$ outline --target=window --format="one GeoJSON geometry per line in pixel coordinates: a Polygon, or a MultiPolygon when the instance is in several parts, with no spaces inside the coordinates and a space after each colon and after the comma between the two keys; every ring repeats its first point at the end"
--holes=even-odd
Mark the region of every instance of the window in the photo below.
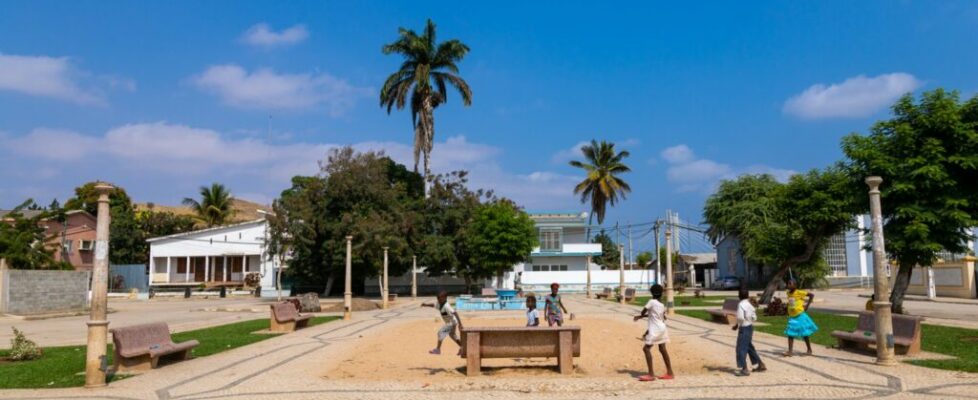
{"type": "Polygon", "coordinates": [[[562,250],[561,236],[562,232],[560,228],[546,228],[539,231],[539,239],[541,251],[554,252],[558,252],[562,250]]]}
{"type": "Polygon", "coordinates": [[[535,272],[539,272],[541,270],[541,266],[539,265],[533,265],[531,269],[531,271],[535,272]]]}
{"type": "Polygon", "coordinates": [[[847,257],[846,250],[845,235],[840,233],[831,237],[828,244],[823,251],[823,256],[828,265],[830,266],[833,276],[847,276],[847,257]]]}
{"type": "Polygon", "coordinates": [[[88,240],[79,240],[80,244],[79,249],[83,251],[92,251],[94,247],[94,241],[88,240]]]}
{"type": "Polygon", "coordinates": [[[566,265],[560,265],[559,268],[560,271],[566,271],[568,270],[568,266],[566,265]]]}

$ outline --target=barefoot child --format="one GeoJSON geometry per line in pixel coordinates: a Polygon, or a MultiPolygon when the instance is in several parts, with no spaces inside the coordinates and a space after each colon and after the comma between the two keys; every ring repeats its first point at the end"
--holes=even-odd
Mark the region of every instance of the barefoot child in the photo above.
{"type": "Polygon", "coordinates": [[[445,324],[438,330],[438,339],[436,348],[428,352],[434,355],[441,355],[441,348],[443,340],[449,336],[459,347],[459,353],[461,353],[461,343],[456,330],[462,329],[462,325],[461,320],[456,312],[447,301],[447,292],[441,291],[437,297],[437,305],[432,303],[423,303],[421,307],[430,307],[438,309],[445,324]]]}
{"type": "Polygon", "coordinates": [[[752,364],[755,365],[754,372],[762,372],[767,370],[765,365],[761,360],[752,342],[753,333],[754,329],[753,324],[757,319],[756,311],[753,305],[750,303],[748,290],[742,287],[739,292],[739,301],[737,312],[737,324],[733,326],[733,330],[738,331],[736,346],[736,362],[739,369],[737,376],[748,376],[751,372],[748,368],[746,361],[748,355],[752,364]]]}
{"type": "Polygon", "coordinates": [[[784,332],[788,339],[788,349],[783,355],[787,357],[793,356],[793,347],[795,338],[803,338],[805,342],[808,356],[812,354],[812,349],[810,341],[810,336],[816,332],[818,328],[812,319],[808,316],[807,311],[814,298],[814,294],[807,292],[803,290],[797,289],[797,284],[793,279],[788,281],[787,288],[788,303],[787,304],[788,322],[784,332]]]}
{"type": "Polygon", "coordinates": [[[558,294],[559,284],[555,282],[551,284],[551,294],[545,297],[545,315],[549,326],[562,326],[563,322],[563,313],[567,313],[567,309],[562,303],[560,295],[558,294]]]}
{"type": "Polygon", "coordinates": [[[653,381],[657,379],[654,374],[653,368],[652,347],[657,345],[662,356],[666,367],[667,373],[657,378],[660,379],[673,379],[674,375],[671,365],[670,358],[666,346],[669,340],[667,328],[665,324],[666,316],[665,317],[666,308],[660,301],[664,290],[661,285],[655,284],[650,287],[651,298],[643,309],[640,315],[634,317],[635,322],[644,317],[648,317],[648,330],[644,337],[644,345],[643,349],[649,374],[638,377],[639,381],[653,381]]]}
{"type": "Polygon", "coordinates": [[[536,309],[536,298],[533,294],[526,297],[527,315],[527,327],[536,327],[540,325],[539,318],[539,313],[536,309]]]}

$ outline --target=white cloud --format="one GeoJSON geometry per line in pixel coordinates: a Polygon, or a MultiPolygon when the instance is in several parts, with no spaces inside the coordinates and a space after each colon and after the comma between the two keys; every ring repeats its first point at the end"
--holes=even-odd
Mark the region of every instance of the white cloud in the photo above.
{"type": "Polygon", "coordinates": [[[104,99],[90,90],[82,89],[78,83],[78,77],[84,74],[77,70],[66,57],[24,56],[0,54],[0,90],[8,90],[34,96],[52,98],[84,105],[105,105],[104,99]]]}
{"type": "Polygon", "coordinates": [[[232,64],[212,66],[199,75],[191,78],[192,83],[203,90],[216,94],[225,104],[236,107],[255,109],[284,109],[299,110],[325,106],[332,116],[339,116],[353,107],[357,101],[373,95],[373,89],[353,86],[348,82],[326,73],[316,74],[280,74],[268,68],[260,68],[250,73],[240,66],[232,64]]]}
{"type": "Polygon", "coordinates": [[[661,158],[668,164],[666,175],[668,181],[676,186],[676,192],[701,192],[708,193],[713,191],[721,180],[733,179],[742,174],[771,174],[777,179],[783,181],[797,172],[785,169],[780,169],[762,165],[755,165],[743,168],[735,168],[727,164],[717,162],[713,160],[697,158],[691,148],[683,143],[663,150],[660,154],[661,158]]]}
{"type": "Polygon", "coordinates": [[[890,105],[899,97],[920,87],[923,83],[909,73],[891,73],[872,77],[861,75],[847,79],[843,82],[829,85],[820,83],[811,86],[801,93],[790,98],[783,104],[783,112],[805,119],[840,118],[866,117],[890,105]]]}
{"type": "MultiPolygon", "coordinates": [[[[197,186],[215,181],[224,183],[235,193],[245,198],[263,202],[278,195],[295,175],[312,175],[319,172],[318,162],[332,149],[342,145],[334,143],[271,143],[257,138],[228,135],[215,130],[165,122],[127,124],[113,128],[101,135],[88,135],[72,131],[39,128],[19,137],[0,132],[0,178],[17,191],[5,197],[32,196],[47,200],[61,193],[62,200],[78,184],[95,179],[100,179],[120,184],[141,201],[155,201],[163,204],[174,203],[184,196],[193,194],[197,186]],[[45,188],[35,187],[41,179],[53,179],[44,181],[45,188]]],[[[486,144],[472,142],[463,136],[450,136],[445,141],[435,143],[431,161],[433,173],[442,173],[460,169],[469,171],[470,187],[492,189],[499,195],[510,198],[529,208],[567,207],[575,204],[571,191],[575,178],[542,171],[523,174],[503,168],[499,158],[502,149],[486,144]]],[[[365,141],[351,144],[357,151],[381,151],[410,168],[413,164],[413,144],[390,141],[365,141]]]]}
{"type": "Polygon", "coordinates": [[[590,144],[590,141],[582,141],[577,143],[573,146],[567,149],[559,151],[552,156],[551,161],[556,164],[566,163],[574,159],[582,158],[582,154],[581,150],[583,146],[590,144]]]}
{"type": "Polygon", "coordinates": [[[268,48],[278,46],[292,45],[303,41],[308,38],[309,33],[305,26],[300,24],[285,29],[279,32],[275,32],[267,23],[259,23],[248,29],[241,37],[241,41],[250,45],[268,48]]]}

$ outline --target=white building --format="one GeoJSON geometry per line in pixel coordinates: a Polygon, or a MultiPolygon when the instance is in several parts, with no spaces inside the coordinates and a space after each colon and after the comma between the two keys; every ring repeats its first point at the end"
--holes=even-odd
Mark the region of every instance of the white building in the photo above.
{"type": "Polygon", "coordinates": [[[266,260],[265,248],[267,224],[264,219],[148,239],[150,246],[150,287],[176,287],[205,285],[209,287],[230,286],[242,286],[248,273],[258,273],[261,278],[262,297],[277,295],[275,281],[278,265],[276,261],[266,260]]]}
{"type": "MultiPolygon", "coordinates": [[[[602,255],[601,244],[589,243],[587,236],[587,213],[560,212],[530,213],[531,219],[535,222],[540,246],[533,249],[527,262],[518,264],[504,276],[503,287],[514,288],[517,278],[524,291],[543,292],[549,291],[549,285],[554,282],[560,283],[562,292],[584,292],[586,288],[588,262],[592,257],[602,255]]],[[[592,290],[599,291],[606,287],[618,287],[620,280],[619,270],[602,270],[600,266],[591,262],[591,274],[592,290]]],[[[625,287],[646,287],[656,281],[651,270],[625,270],[625,287]]]]}

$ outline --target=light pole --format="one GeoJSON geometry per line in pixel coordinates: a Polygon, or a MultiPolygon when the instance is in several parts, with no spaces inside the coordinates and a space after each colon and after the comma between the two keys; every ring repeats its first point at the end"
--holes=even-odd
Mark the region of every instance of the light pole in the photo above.
{"type": "Polygon", "coordinates": [[[110,218],[109,194],[115,187],[103,182],[96,182],[95,189],[99,195],[97,210],[96,243],[92,276],[92,297],[90,309],[90,319],[87,323],[88,328],[85,382],[85,387],[90,388],[102,387],[106,385],[106,375],[107,363],[106,354],[107,332],[109,322],[107,318],[107,292],[110,218]]]}
{"type": "Polygon", "coordinates": [[[624,256],[623,252],[624,246],[619,243],[620,267],[619,269],[620,273],[620,284],[619,286],[620,304],[625,304],[625,289],[624,256]]]}
{"type": "Polygon", "coordinates": [[[591,261],[591,257],[589,254],[586,258],[586,297],[590,299],[592,297],[591,280],[591,267],[590,269],[591,261]]]}
{"type": "Polygon", "coordinates": [[[412,300],[416,299],[417,295],[417,290],[416,263],[417,265],[416,259],[416,255],[412,257],[412,268],[411,272],[412,280],[412,287],[411,292],[412,300]]]}
{"type": "Polygon", "coordinates": [[[883,182],[880,176],[869,176],[865,180],[869,188],[873,238],[872,245],[873,249],[874,279],[874,289],[875,299],[873,303],[875,316],[876,344],[877,358],[876,364],[887,366],[897,365],[894,355],[894,348],[891,307],[889,288],[885,266],[886,261],[879,185],[883,182]]]}
{"type": "Polygon", "coordinates": [[[672,229],[671,225],[666,228],[665,235],[666,259],[666,307],[668,315],[675,315],[674,304],[673,277],[672,258],[672,248],[671,243],[672,229]]]}
{"type": "Polygon", "coordinates": [[[352,250],[352,236],[346,236],[346,249],[345,272],[344,308],[344,320],[348,320],[352,319],[352,280],[351,276],[352,264],[351,256],[352,250]]]}
{"type": "Polygon", "coordinates": [[[388,252],[389,248],[385,246],[383,249],[384,253],[383,260],[383,291],[382,308],[387,309],[389,305],[389,296],[388,273],[388,252]]]}

